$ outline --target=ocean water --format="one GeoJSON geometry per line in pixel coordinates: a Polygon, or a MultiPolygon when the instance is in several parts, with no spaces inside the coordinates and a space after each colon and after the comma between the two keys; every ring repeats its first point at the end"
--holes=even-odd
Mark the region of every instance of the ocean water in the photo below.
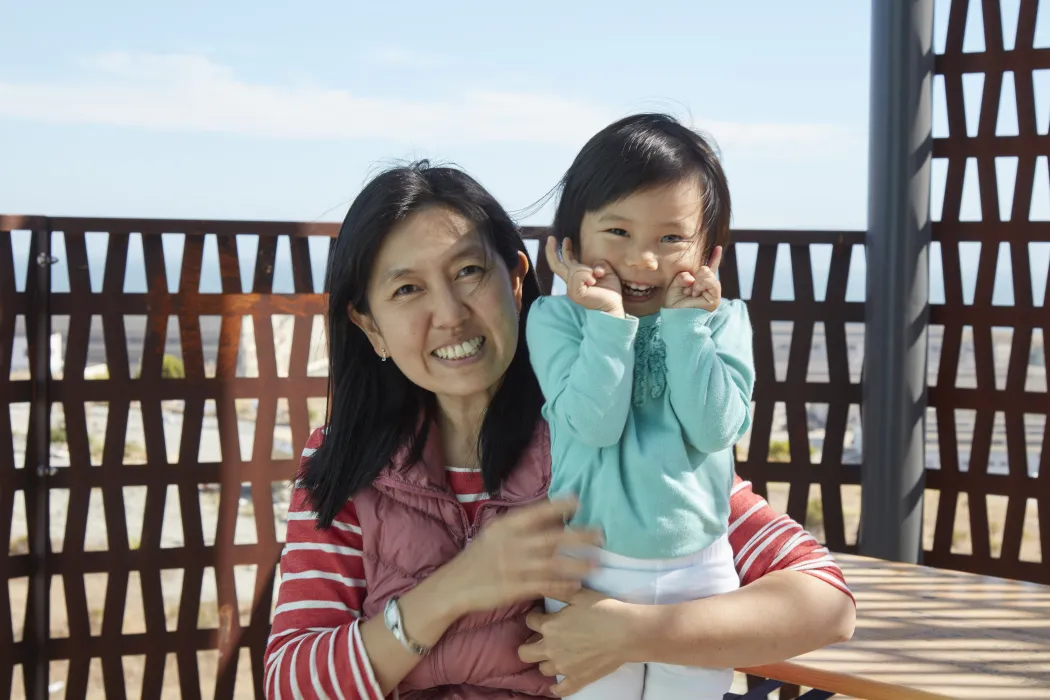
{"type": "MultiPolygon", "coordinates": [[[[1028,243],[1030,266],[1028,271],[1036,307],[1046,304],[1047,276],[1050,267],[1050,243],[1028,243]]],[[[1000,242],[994,279],[993,305],[1009,306],[1014,304],[1013,276],[1009,244],[1000,242]]],[[[147,287],[141,237],[136,233],[130,237],[123,292],[144,293],[147,287]]],[[[107,233],[87,233],[86,238],[89,273],[92,291],[100,291],[103,285],[108,237],[107,233]]],[[[973,303],[982,243],[966,242],[959,245],[964,303],[973,303]]],[[[216,237],[208,234],[205,238],[199,293],[220,293],[221,285],[216,237]]],[[[172,293],[178,290],[185,234],[162,234],[167,286],[172,293]]],[[[273,288],[274,293],[290,293],[294,292],[289,240],[285,235],[278,239],[273,288]]],[[[794,296],[789,247],[780,245],[774,275],[772,297],[776,300],[792,300],[794,296]]],[[[238,235],[237,245],[242,291],[251,292],[257,249],[257,238],[251,235],[238,235]]],[[[854,246],[847,286],[847,301],[864,301],[866,269],[864,246],[854,246]]],[[[751,243],[736,244],[742,298],[747,299],[751,295],[758,245],[751,243]]],[[[831,245],[817,244],[812,247],[813,284],[818,302],[824,299],[832,250],[831,245]]],[[[311,238],[308,243],[313,290],[319,291],[323,288],[326,260],[330,241],[326,238],[311,238]]],[[[63,234],[55,233],[52,237],[52,253],[59,261],[52,269],[52,290],[59,293],[70,291],[63,234]]],[[[944,279],[939,243],[932,243],[930,252],[929,275],[931,304],[944,303],[944,279]]],[[[29,232],[13,232],[13,251],[17,289],[24,289],[29,253],[29,232]]],[[[536,259],[538,244],[530,241],[529,250],[536,259]]]]}

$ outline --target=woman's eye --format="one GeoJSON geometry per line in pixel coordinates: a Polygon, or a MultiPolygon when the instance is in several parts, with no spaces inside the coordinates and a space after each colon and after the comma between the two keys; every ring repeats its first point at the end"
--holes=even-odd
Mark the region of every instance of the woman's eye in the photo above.
{"type": "Polygon", "coordinates": [[[485,269],[478,265],[468,265],[460,270],[457,276],[460,278],[468,277],[483,273],[485,269]]]}
{"type": "Polygon", "coordinates": [[[394,297],[403,296],[412,293],[419,289],[414,285],[407,284],[398,288],[394,293],[394,297]]]}

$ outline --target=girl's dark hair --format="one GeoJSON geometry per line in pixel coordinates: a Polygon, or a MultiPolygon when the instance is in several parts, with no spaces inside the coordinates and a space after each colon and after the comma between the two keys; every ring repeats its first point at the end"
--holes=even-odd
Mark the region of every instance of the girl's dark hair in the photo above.
{"type": "MultiPolygon", "coordinates": [[[[432,167],[426,160],[406,166],[390,169],[373,178],[352,203],[329,255],[324,291],[329,294],[328,313],[329,366],[327,427],[321,446],[307,459],[298,484],[307,489],[320,527],[328,527],[352,495],[371,484],[402,446],[410,449],[409,465],[419,460],[437,407],[434,395],[413,383],[391,362],[381,362],[363,331],[349,320],[348,306],[364,314],[370,313],[366,292],[375,259],[392,228],[412,213],[433,205],[452,209],[473,223],[489,250],[511,270],[517,269],[519,252],[528,253],[516,224],[490,193],[466,173],[451,167],[432,167]]],[[[517,350],[489,406],[480,431],[478,450],[486,490],[495,491],[513,469],[532,438],[544,399],[530,365],[525,330],[530,304],[542,294],[531,266],[524,280],[517,350]]]]}
{"type": "Polygon", "coordinates": [[[690,177],[699,176],[703,187],[703,212],[701,220],[705,260],[717,245],[728,246],[730,239],[731,202],[727,179],[714,149],[705,138],[667,114],[642,113],[624,118],[603,129],[587,142],[563,177],[560,185],[561,193],[551,232],[560,241],[567,236],[580,251],[580,226],[585,213],[594,212],[609,204],[623,199],[638,191],[675,183],[690,177]]]}

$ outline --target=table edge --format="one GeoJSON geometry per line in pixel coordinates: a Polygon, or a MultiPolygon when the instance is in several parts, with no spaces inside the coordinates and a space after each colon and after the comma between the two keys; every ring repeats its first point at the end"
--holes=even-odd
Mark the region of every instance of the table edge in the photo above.
{"type": "Polygon", "coordinates": [[[741,672],[803,686],[852,695],[865,700],[952,700],[951,696],[924,690],[903,687],[882,681],[869,679],[850,674],[827,671],[800,661],[785,661],[775,663],[735,669],[741,672]]]}

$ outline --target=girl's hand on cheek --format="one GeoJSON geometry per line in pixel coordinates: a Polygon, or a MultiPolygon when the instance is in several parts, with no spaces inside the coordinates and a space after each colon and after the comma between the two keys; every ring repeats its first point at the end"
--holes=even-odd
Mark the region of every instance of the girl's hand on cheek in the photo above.
{"type": "Polygon", "coordinates": [[[702,309],[713,313],[717,310],[721,299],[721,286],[717,274],[722,258],[722,246],[716,246],[707,265],[700,267],[696,273],[682,272],[675,276],[666,293],[664,307],[669,308],[693,308],[702,309]]]}
{"type": "Polygon", "coordinates": [[[576,259],[571,241],[567,238],[563,242],[562,253],[559,257],[556,239],[552,236],[547,239],[546,256],[551,270],[566,283],[566,293],[573,301],[587,309],[602,311],[622,318],[624,314],[621,281],[609,265],[603,261],[597,262],[593,267],[581,263],[576,259]]]}

